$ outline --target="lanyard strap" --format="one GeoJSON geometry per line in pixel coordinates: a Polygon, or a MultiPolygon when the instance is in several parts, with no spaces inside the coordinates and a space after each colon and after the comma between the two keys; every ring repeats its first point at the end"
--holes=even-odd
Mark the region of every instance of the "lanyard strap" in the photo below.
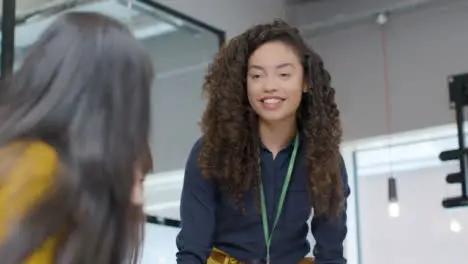
{"type": "Polygon", "coordinates": [[[293,151],[290,159],[286,176],[285,180],[283,184],[281,194],[276,211],[276,214],[273,225],[271,229],[271,234],[269,230],[268,218],[266,210],[266,204],[263,185],[261,177],[261,169],[260,158],[259,160],[260,182],[261,204],[262,221],[264,233],[267,252],[267,263],[270,264],[270,248],[274,231],[277,225],[280,216],[282,211],[283,206],[287,191],[291,178],[298,149],[299,141],[299,133],[297,132],[294,140],[293,151]]]}

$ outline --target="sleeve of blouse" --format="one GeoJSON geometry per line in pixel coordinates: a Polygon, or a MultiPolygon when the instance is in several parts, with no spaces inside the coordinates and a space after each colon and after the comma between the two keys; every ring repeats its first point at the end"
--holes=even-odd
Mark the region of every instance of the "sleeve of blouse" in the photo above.
{"type": "Polygon", "coordinates": [[[188,158],[186,166],[180,207],[182,227],[176,241],[178,249],[177,256],[177,264],[202,264],[206,263],[212,249],[212,243],[215,225],[215,215],[216,205],[215,186],[213,182],[203,178],[197,163],[199,153],[202,146],[202,138],[195,144],[188,158]]]}
{"type": "Polygon", "coordinates": [[[45,143],[39,142],[30,142],[26,143],[14,143],[7,146],[0,150],[0,244],[8,236],[8,232],[13,224],[19,220],[37,203],[43,199],[47,192],[53,185],[53,178],[57,170],[58,164],[58,156],[55,149],[45,143]]]}

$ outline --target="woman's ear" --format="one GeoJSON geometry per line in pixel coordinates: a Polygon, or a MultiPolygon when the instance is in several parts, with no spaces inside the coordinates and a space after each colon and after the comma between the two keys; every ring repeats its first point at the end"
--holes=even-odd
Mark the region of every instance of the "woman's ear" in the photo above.
{"type": "Polygon", "coordinates": [[[131,200],[132,204],[136,206],[141,207],[144,205],[144,176],[142,171],[140,168],[136,168],[134,174],[134,179],[131,196],[131,200]]]}
{"type": "Polygon", "coordinates": [[[309,87],[308,87],[307,83],[304,83],[303,88],[303,93],[307,93],[309,91],[309,87]]]}

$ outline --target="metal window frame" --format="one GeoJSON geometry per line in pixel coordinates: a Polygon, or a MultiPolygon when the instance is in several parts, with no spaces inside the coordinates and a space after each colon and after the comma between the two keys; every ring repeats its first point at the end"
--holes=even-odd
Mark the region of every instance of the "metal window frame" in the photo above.
{"type": "Polygon", "coordinates": [[[2,38],[1,43],[1,57],[0,61],[1,65],[1,72],[0,74],[2,80],[12,74],[13,70],[14,58],[15,43],[14,42],[15,38],[16,8],[16,1],[8,0],[3,0],[3,7],[1,21],[1,34],[2,38]]]}

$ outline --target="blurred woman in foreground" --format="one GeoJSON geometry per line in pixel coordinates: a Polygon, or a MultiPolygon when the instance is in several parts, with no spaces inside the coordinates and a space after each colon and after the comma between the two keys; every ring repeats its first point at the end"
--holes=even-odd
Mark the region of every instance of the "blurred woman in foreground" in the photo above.
{"type": "Polygon", "coordinates": [[[144,221],[141,203],[142,177],[150,167],[151,160],[147,141],[149,130],[150,88],[153,77],[153,69],[148,55],[124,25],[108,17],[94,13],[68,13],[54,22],[38,40],[14,77],[0,89],[0,258],[2,264],[32,263],[43,264],[55,263],[66,264],[106,264],[137,263],[140,256],[141,231],[144,221]]]}

